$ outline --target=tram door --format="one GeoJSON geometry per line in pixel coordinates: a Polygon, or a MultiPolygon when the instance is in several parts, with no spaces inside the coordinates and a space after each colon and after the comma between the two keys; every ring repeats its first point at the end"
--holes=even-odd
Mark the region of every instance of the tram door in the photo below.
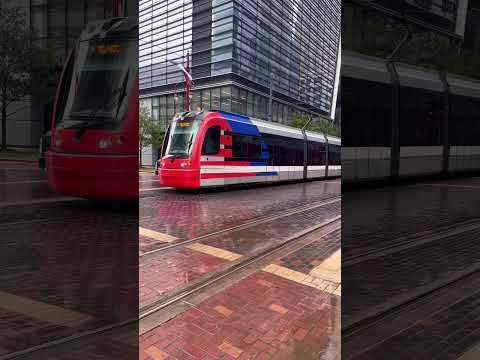
{"type": "Polygon", "coordinates": [[[207,130],[204,139],[201,152],[201,173],[203,178],[208,180],[209,185],[225,185],[225,180],[223,174],[225,170],[224,161],[225,160],[224,147],[221,143],[221,127],[218,125],[214,125],[207,130]]]}

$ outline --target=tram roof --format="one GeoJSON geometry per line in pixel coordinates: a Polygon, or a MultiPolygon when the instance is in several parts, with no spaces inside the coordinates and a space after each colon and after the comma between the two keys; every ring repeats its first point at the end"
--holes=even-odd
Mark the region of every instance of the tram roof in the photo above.
{"type": "MultiPolygon", "coordinates": [[[[248,119],[255,125],[260,127],[260,130],[269,130],[275,133],[282,133],[296,138],[303,139],[303,137],[301,129],[283,124],[273,122],[264,120],[257,118],[240,115],[233,113],[222,111],[218,111],[218,112],[232,115],[243,118],[248,119]]],[[[315,139],[325,143],[325,135],[321,133],[306,131],[307,137],[311,139],[315,139]]],[[[336,137],[331,136],[327,136],[329,143],[330,141],[334,144],[340,144],[340,139],[336,137]]],[[[234,117],[233,119],[228,119],[231,121],[236,121],[234,117]]]]}
{"type": "MultiPolygon", "coordinates": [[[[342,51],[342,76],[362,80],[384,83],[390,83],[391,79],[387,69],[386,60],[381,58],[366,55],[350,51],[342,51]]],[[[395,66],[401,86],[406,86],[440,92],[444,92],[444,87],[440,75],[438,71],[404,63],[395,62],[395,66]]],[[[450,88],[450,93],[464,96],[480,98],[480,81],[472,78],[463,77],[455,74],[447,74],[447,82],[450,88]]]]}

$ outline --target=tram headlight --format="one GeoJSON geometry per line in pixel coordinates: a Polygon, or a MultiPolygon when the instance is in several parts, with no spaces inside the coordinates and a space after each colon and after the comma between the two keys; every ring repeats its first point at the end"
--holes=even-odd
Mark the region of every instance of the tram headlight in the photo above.
{"type": "Polygon", "coordinates": [[[187,160],[185,161],[180,162],[179,166],[183,168],[188,167],[192,166],[191,165],[191,162],[187,160]]]}
{"type": "Polygon", "coordinates": [[[98,147],[101,149],[105,149],[113,145],[120,145],[124,143],[125,143],[125,136],[121,135],[120,136],[114,135],[112,137],[106,138],[101,139],[98,143],[98,147]]]}
{"type": "Polygon", "coordinates": [[[111,146],[112,144],[111,140],[107,138],[108,139],[101,139],[98,143],[98,147],[101,149],[105,149],[111,146]]]}

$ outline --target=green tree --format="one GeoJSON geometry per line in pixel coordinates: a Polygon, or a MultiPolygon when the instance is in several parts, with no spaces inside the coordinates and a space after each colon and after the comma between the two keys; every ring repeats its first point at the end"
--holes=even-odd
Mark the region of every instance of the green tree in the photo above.
{"type": "Polygon", "coordinates": [[[2,130],[2,139],[1,150],[6,149],[7,129],[7,118],[19,110],[8,113],[9,106],[13,103],[26,100],[28,95],[34,100],[43,101],[49,94],[49,85],[55,73],[55,64],[53,51],[46,47],[42,47],[35,39],[35,34],[27,27],[25,16],[19,8],[5,8],[0,5],[0,99],[2,130]]]}
{"type": "MultiPolygon", "coordinates": [[[[429,31],[421,31],[411,25],[411,35],[403,44],[396,54],[394,60],[398,62],[406,63],[426,68],[438,70],[479,79],[480,75],[480,56],[468,53],[457,43],[439,34],[429,31]]],[[[342,44],[346,49],[356,51],[367,55],[385,58],[390,55],[407,33],[406,27],[394,21],[372,18],[360,28],[355,30],[350,39],[342,44]]]]}
{"type": "MultiPolygon", "coordinates": [[[[307,126],[306,130],[319,133],[323,133],[332,136],[341,137],[341,129],[332,122],[324,119],[320,120],[313,119],[307,126]]],[[[296,114],[291,124],[291,126],[299,128],[303,128],[305,124],[309,121],[309,118],[305,116],[300,114],[296,114]]]]}
{"type": "Polygon", "coordinates": [[[159,149],[162,144],[163,139],[165,131],[163,126],[161,125],[159,121],[154,120],[149,110],[145,107],[141,107],[139,116],[140,122],[140,139],[139,137],[140,150],[144,147],[151,146],[155,149],[159,149]]]}

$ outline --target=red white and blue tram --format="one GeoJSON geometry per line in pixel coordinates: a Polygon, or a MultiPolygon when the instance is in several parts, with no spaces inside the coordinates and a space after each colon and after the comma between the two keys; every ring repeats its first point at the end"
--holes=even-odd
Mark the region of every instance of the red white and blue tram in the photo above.
{"type": "Polygon", "coordinates": [[[268,183],[318,178],[337,177],[341,175],[340,153],[341,145],[340,139],[316,133],[308,132],[279,124],[221,111],[212,111],[208,112],[187,112],[177,116],[167,130],[158,165],[160,181],[163,186],[191,189],[249,183],[268,183]]]}

